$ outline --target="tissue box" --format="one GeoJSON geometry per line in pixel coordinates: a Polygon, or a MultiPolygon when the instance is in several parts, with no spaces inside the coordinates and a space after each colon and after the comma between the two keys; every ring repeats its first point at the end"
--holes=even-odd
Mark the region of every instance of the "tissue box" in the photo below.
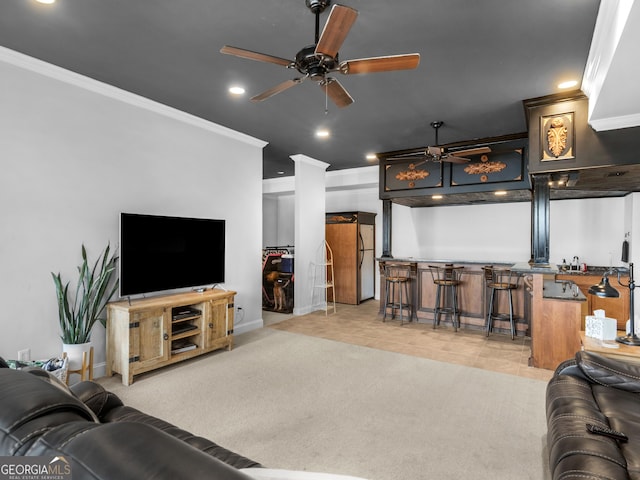
{"type": "Polygon", "coordinates": [[[614,340],[617,335],[617,320],[612,318],[591,316],[585,316],[585,336],[596,338],[600,340],[614,340]]]}

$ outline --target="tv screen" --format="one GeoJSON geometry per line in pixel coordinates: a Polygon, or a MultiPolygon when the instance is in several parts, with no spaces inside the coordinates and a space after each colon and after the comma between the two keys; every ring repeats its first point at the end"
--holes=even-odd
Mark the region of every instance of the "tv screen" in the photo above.
{"type": "Polygon", "coordinates": [[[200,287],[224,282],[225,274],[225,220],[175,217],[121,213],[120,222],[120,297],[190,287],[200,287]]]}

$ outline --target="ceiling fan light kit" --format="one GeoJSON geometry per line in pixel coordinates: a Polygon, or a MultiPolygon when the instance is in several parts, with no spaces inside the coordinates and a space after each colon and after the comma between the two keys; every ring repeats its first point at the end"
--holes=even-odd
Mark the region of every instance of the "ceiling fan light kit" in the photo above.
{"type": "Polygon", "coordinates": [[[334,73],[349,75],[415,69],[419,65],[420,57],[418,53],[365,58],[339,62],[338,53],[357,17],[358,11],[352,8],[337,4],[332,7],[323,29],[320,34],[320,14],[331,4],[331,0],[305,0],[305,4],[315,16],[315,43],[299,50],[293,61],[279,57],[227,45],[222,46],[221,53],[235,56],[241,58],[275,64],[291,69],[295,69],[304,76],[283,82],[251,98],[255,102],[260,102],[303,82],[307,77],[315,80],[327,96],[340,108],[350,105],[354,100],[338,80],[329,74],[334,73]]]}

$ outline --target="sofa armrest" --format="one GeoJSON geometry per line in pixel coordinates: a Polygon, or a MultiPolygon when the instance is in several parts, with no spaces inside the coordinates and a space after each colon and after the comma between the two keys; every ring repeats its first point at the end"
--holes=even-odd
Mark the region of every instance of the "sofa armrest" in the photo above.
{"type": "Polygon", "coordinates": [[[74,480],[133,480],[146,479],[165,480],[190,479],[227,480],[250,480],[249,476],[217,459],[198,450],[150,425],[126,422],[106,424],[94,424],[86,422],[69,422],[48,432],[37,440],[31,447],[28,454],[34,456],[63,457],[70,466],[71,475],[74,480]]]}
{"type": "Polygon", "coordinates": [[[586,377],[593,383],[618,389],[634,393],[640,393],[640,365],[622,361],[587,351],[580,351],[576,353],[576,361],[577,365],[586,377]]]}
{"type": "Polygon", "coordinates": [[[84,403],[90,409],[94,412],[98,419],[102,422],[106,414],[115,407],[123,406],[122,401],[114,394],[104,389],[102,385],[92,381],[82,381],[69,387],[74,396],[84,403]]]}

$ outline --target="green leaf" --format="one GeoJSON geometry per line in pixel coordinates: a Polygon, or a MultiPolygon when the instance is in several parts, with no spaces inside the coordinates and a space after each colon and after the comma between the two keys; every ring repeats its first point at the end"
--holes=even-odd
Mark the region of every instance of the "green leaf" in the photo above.
{"type": "Polygon", "coordinates": [[[106,305],[117,291],[120,279],[113,279],[118,258],[115,253],[110,257],[110,247],[109,243],[90,269],[86,248],[83,243],[81,250],[82,263],[77,267],[78,276],[75,289],[75,294],[70,299],[69,282],[64,285],[60,274],[51,273],[55,285],[62,342],[70,344],[84,343],[90,341],[91,332],[96,321],[105,322],[100,317],[105,310],[106,305]]]}

